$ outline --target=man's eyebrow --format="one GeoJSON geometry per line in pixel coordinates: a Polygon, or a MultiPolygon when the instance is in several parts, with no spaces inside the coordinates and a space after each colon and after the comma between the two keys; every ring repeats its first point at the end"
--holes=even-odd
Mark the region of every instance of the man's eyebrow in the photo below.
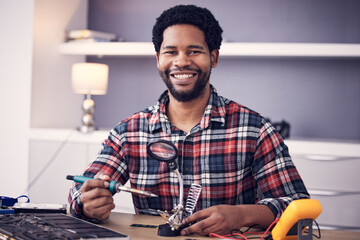
{"type": "MultiPolygon", "coordinates": [[[[204,47],[199,45],[190,45],[186,48],[191,48],[200,49],[204,50],[204,47]]],[[[165,46],[161,49],[175,49],[178,47],[174,46],[168,45],[170,46],[165,46]]]]}
{"type": "Polygon", "coordinates": [[[161,49],[176,49],[176,47],[174,46],[168,45],[170,46],[165,46],[161,49]]]}
{"type": "Polygon", "coordinates": [[[189,45],[188,48],[193,48],[200,49],[204,50],[204,47],[199,45],[189,45]]]}

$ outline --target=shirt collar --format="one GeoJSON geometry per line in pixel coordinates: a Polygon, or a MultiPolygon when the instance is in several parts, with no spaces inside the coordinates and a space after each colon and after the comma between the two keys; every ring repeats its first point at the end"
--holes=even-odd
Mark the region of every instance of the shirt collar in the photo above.
{"type": "MultiPolygon", "coordinates": [[[[208,103],[203,116],[200,121],[199,130],[205,129],[209,126],[211,122],[217,122],[221,123],[221,127],[225,125],[225,117],[226,113],[225,108],[225,101],[223,97],[219,96],[215,88],[210,84],[211,91],[208,103]]],[[[155,105],[150,108],[151,112],[151,116],[149,120],[149,129],[151,133],[157,130],[162,129],[166,134],[171,134],[171,124],[166,115],[166,107],[169,101],[168,89],[160,95],[160,96],[156,105],[155,105]]]]}

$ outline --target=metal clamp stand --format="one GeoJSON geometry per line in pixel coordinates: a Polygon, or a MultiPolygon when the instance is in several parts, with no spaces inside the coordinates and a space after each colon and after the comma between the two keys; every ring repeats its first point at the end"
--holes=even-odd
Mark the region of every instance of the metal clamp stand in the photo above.
{"type": "Polygon", "coordinates": [[[182,228],[187,227],[182,225],[182,221],[184,217],[191,215],[195,207],[201,191],[201,185],[196,184],[192,184],[189,194],[187,199],[185,208],[184,209],[183,198],[184,192],[183,180],[177,166],[176,160],[178,156],[178,151],[175,145],[171,142],[163,140],[159,140],[159,141],[151,143],[147,146],[147,151],[150,156],[158,160],[166,163],[170,170],[175,173],[179,181],[179,204],[174,206],[173,215],[167,217],[167,223],[159,226],[158,231],[158,236],[179,236],[182,228]]]}

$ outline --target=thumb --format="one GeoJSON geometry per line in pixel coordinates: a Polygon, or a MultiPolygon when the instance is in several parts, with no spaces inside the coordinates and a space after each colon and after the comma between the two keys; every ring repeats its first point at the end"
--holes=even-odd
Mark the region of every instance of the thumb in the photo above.
{"type": "Polygon", "coordinates": [[[110,179],[110,177],[103,172],[101,172],[101,171],[97,173],[94,177],[94,179],[97,179],[105,181],[109,181],[110,179]]]}

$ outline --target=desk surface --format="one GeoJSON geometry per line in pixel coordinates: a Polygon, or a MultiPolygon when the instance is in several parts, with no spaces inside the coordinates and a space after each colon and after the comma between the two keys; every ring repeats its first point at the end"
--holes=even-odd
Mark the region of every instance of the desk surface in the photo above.
{"type": "MultiPolygon", "coordinates": [[[[162,217],[145,215],[128,214],[124,213],[113,212],[105,223],[102,224],[103,226],[131,237],[131,240],[162,239],[180,239],[184,240],[189,239],[199,240],[208,239],[218,239],[216,238],[204,237],[197,235],[193,234],[188,236],[168,237],[161,237],[157,235],[158,228],[129,227],[132,224],[157,225],[163,224],[166,222],[162,217]]],[[[343,231],[323,230],[321,232],[321,239],[328,240],[356,240],[360,239],[360,232],[343,231]]]]}

